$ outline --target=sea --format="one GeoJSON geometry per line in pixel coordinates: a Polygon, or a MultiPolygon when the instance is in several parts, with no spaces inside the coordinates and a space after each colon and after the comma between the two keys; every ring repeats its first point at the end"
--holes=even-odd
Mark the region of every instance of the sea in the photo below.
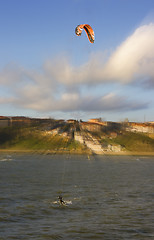
{"type": "Polygon", "coordinates": [[[154,157],[147,156],[130,156],[84,155],[54,154],[49,155],[37,154],[10,154],[0,153],[0,240],[35,240],[43,240],[50,239],[59,240],[63,239],[70,240],[82,239],[111,240],[150,240],[154,239],[154,157]],[[60,205],[58,198],[61,195],[66,205],[60,205]]]}

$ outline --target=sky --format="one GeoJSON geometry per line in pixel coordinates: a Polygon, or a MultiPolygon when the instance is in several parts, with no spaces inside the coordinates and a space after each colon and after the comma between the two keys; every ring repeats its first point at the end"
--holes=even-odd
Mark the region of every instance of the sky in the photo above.
{"type": "Polygon", "coordinates": [[[139,122],[150,121],[154,121],[154,0],[54,0],[0,0],[0,116],[50,117],[57,119],[67,119],[71,118],[86,121],[91,118],[101,118],[107,121],[122,121],[126,120],[139,122]],[[75,29],[78,24],[90,24],[95,33],[95,43],[90,43],[84,30],[81,36],[75,35],[75,29]]]}

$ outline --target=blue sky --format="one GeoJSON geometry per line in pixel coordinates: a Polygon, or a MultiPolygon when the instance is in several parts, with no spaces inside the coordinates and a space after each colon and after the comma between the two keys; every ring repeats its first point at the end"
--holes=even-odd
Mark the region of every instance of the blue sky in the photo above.
{"type": "Polygon", "coordinates": [[[127,118],[131,121],[154,121],[154,9],[154,0],[55,0],[0,0],[0,73],[0,115],[10,116],[15,115],[21,116],[65,118],[63,119],[73,118],[87,120],[90,118],[102,117],[106,120],[117,121],[123,120],[127,118]],[[93,28],[95,33],[95,44],[89,42],[84,31],[80,37],[75,35],[75,27],[79,24],[89,23],[93,28]]]}

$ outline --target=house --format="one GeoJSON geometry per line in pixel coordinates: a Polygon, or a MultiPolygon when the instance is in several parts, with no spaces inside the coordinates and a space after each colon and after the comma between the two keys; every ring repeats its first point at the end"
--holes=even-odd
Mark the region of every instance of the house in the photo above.
{"type": "Polygon", "coordinates": [[[67,123],[73,123],[73,124],[77,122],[78,121],[73,119],[69,119],[68,118],[67,123]]]}
{"type": "Polygon", "coordinates": [[[93,119],[89,119],[88,122],[94,123],[98,123],[99,121],[99,123],[103,121],[102,120],[101,118],[97,118],[93,119]]]}
{"type": "Polygon", "coordinates": [[[105,126],[107,125],[107,122],[103,121],[102,122],[102,118],[95,118],[97,119],[92,119],[88,120],[88,123],[94,123],[99,124],[105,126]]]}

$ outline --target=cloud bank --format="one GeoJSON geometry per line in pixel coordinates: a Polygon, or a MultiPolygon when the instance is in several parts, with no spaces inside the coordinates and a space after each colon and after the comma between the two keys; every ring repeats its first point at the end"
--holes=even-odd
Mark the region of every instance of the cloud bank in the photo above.
{"type": "Polygon", "coordinates": [[[104,73],[106,77],[106,78],[111,79],[118,81],[124,82],[132,82],[147,77],[150,79],[154,77],[154,25],[152,22],[151,24],[142,26],[140,27],[129,37],[120,45],[110,58],[106,65],[104,69],[104,73]]]}
{"type": "Polygon", "coordinates": [[[148,102],[138,99],[137,102],[125,95],[118,96],[111,87],[111,92],[109,92],[98,96],[97,91],[92,94],[89,93],[88,88],[94,86],[99,88],[106,84],[116,83],[122,85],[133,84],[136,82],[141,82],[143,87],[147,87],[154,88],[154,23],[141,26],[135,30],[133,34],[126,39],[109,57],[108,60],[104,61],[104,56],[99,54],[92,54],[88,62],[80,66],[74,66],[70,63],[71,61],[65,56],[46,61],[40,71],[25,69],[22,67],[11,64],[5,67],[0,73],[0,86],[7,88],[10,93],[10,96],[2,97],[0,99],[0,104],[9,103],[21,108],[47,112],[54,111],[119,111],[130,111],[148,108],[148,102]],[[82,88],[84,86],[86,90],[83,93],[82,88]]]}

